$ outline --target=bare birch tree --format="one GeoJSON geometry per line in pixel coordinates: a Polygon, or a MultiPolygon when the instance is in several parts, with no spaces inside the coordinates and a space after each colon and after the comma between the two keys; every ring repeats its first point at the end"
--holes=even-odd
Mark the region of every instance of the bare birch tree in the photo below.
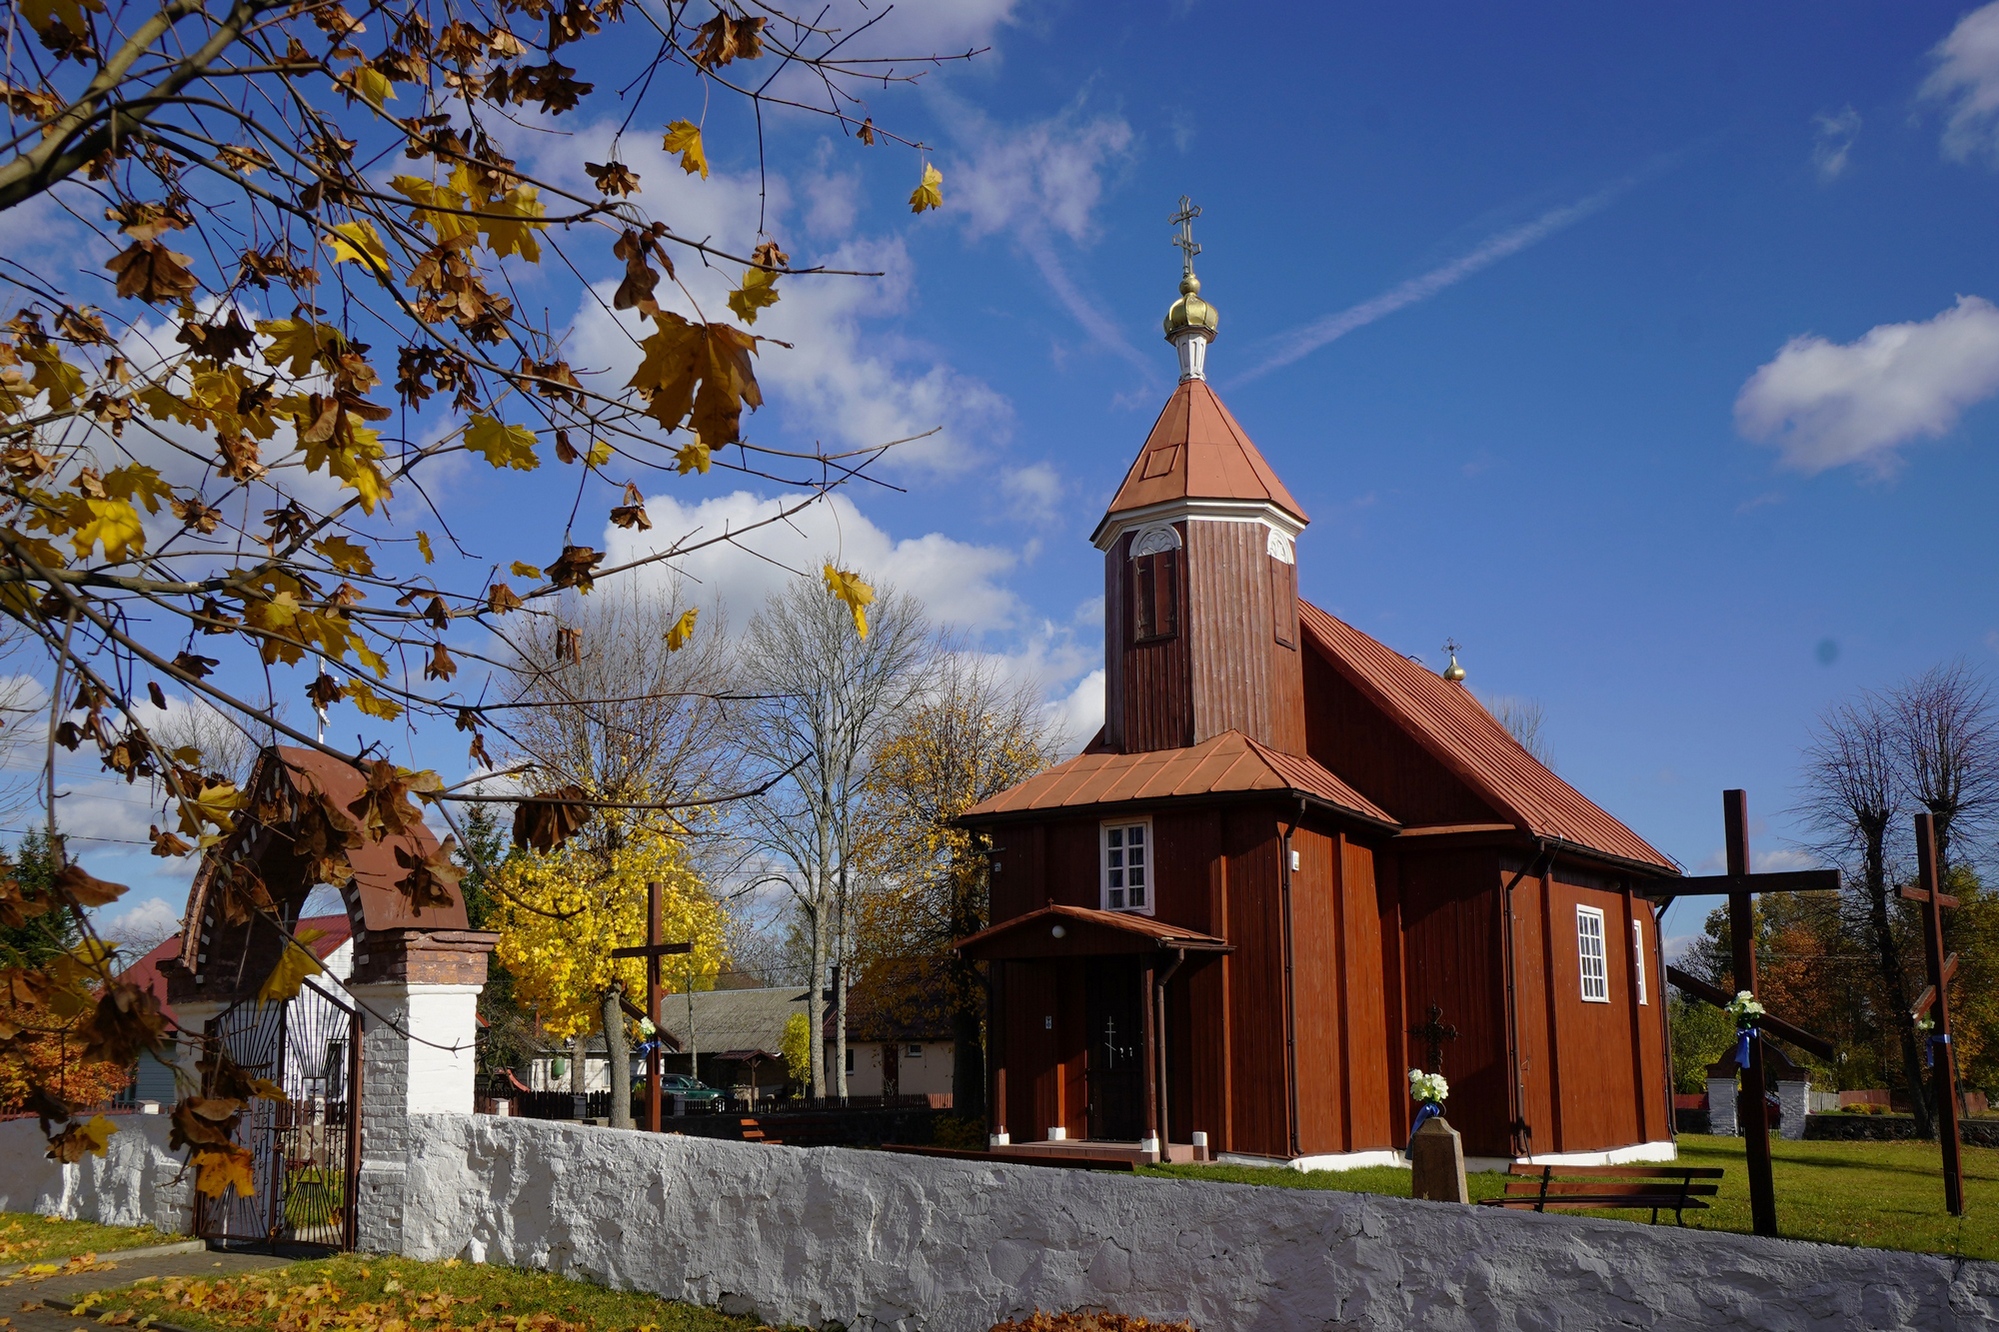
{"type": "MultiPolygon", "coordinates": [[[[825,596],[814,580],[798,579],[773,596],[750,623],[742,648],[741,684],[760,697],[743,705],[740,741],[749,760],[782,781],[741,808],[746,834],[763,860],[784,876],[794,894],[812,947],[807,1016],[812,1028],[810,1079],[812,1096],[826,1095],[824,988],[829,960],[844,962],[849,953],[854,849],[868,763],[876,744],[925,686],[934,656],[930,624],[914,599],[889,587],[879,590],[867,615],[867,636],[859,638],[845,608],[825,596]]],[[[845,997],[848,968],[843,964],[835,991],[835,1075],[838,1096],[845,1097],[845,997]]]]}

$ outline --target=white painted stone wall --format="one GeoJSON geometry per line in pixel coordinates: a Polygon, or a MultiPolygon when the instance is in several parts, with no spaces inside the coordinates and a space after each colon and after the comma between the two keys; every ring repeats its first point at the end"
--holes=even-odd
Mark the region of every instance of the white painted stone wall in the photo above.
{"type": "Polygon", "coordinates": [[[1706,1079],[1710,1133],[1717,1136],[1739,1136],[1737,1087],[1734,1079],[1706,1079]]]}
{"type": "Polygon", "coordinates": [[[65,1165],[48,1159],[46,1142],[34,1118],[0,1121],[0,1211],[29,1212],[114,1225],[149,1225],[168,1234],[192,1232],[193,1178],[179,1179],[181,1159],[166,1148],[171,1126],[166,1115],[122,1114],[109,1116],[118,1129],[108,1141],[105,1157],[86,1156],[81,1162],[65,1165]]]}
{"type": "Polygon", "coordinates": [[[1825,1332],[1829,1329],[1988,1329],[1999,1317],[1999,1265],[1618,1222],[1414,1202],[1330,1191],[1291,1190],[932,1159],[833,1148],[799,1149],[484,1116],[434,1115],[412,1137],[404,1253],[538,1267],[789,1322],[878,1332],[982,1332],[1004,1316],[1090,1307],[1192,1322],[1204,1332],[1349,1327],[1475,1329],[1678,1329],[1825,1332]]]}
{"type": "Polygon", "coordinates": [[[1807,1117],[1810,1112],[1810,1081],[1777,1081],[1775,1088],[1779,1101],[1781,1116],[1779,1133],[1783,1139],[1800,1140],[1804,1137],[1807,1117]]]}

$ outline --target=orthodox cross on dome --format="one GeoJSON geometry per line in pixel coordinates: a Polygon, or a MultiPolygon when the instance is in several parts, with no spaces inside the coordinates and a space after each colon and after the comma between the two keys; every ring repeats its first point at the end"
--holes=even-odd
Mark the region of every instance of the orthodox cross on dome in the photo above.
{"type": "Polygon", "coordinates": [[[1427,1046],[1426,1071],[1441,1074],[1443,1046],[1446,1042],[1454,1041],[1459,1034],[1455,1026],[1441,1021],[1443,1009],[1435,1003],[1428,1006],[1426,1023],[1409,1029],[1409,1034],[1423,1040],[1427,1046]]]}
{"type": "Polygon", "coordinates": [[[1168,219],[1171,224],[1178,227],[1179,231],[1172,244],[1183,250],[1183,276],[1192,274],[1194,256],[1201,252],[1202,247],[1193,239],[1192,222],[1201,215],[1202,209],[1197,205],[1193,204],[1189,196],[1183,195],[1179,202],[1179,209],[1168,219]]]}

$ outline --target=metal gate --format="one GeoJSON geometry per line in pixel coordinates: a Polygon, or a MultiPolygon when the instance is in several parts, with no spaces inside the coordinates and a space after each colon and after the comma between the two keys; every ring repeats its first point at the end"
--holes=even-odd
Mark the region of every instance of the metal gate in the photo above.
{"type": "Polygon", "coordinates": [[[225,1053],[252,1076],[266,1078],[284,1089],[287,1101],[251,1100],[239,1127],[239,1140],[252,1151],[255,1193],[244,1198],[232,1190],[216,1200],[197,1194],[197,1228],[201,1237],[223,1245],[306,1246],[331,1251],[350,1251],[355,1239],[360,1126],[359,1110],[361,1025],[358,1010],[339,995],[309,979],[297,997],[283,1004],[258,1005],[254,999],[239,1000],[210,1023],[209,1032],[225,1053]]]}

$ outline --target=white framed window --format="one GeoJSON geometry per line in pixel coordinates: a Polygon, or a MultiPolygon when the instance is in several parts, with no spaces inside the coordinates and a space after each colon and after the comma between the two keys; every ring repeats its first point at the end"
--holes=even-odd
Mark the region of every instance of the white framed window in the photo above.
{"type": "Polygon", "coordinates": [[[919,1043],[907,1043],[904,1057],[912,1059],[919,1059],[923,1057],[924,1049],[923,1045],[919,1043]]]}
{"type": "Polygon", "coordinates": [[[1632,924],[1637,1002],[1642,1006],[1648,1005],[1648,998],[1646,980],[1644,932],[1641,921],[1634,919],[1632,924]]]}
{"type": "Polygon", "coordinates": [[[1605,943],[1605,918],[1602,909],[1579,905],[1576,910],[1582,1001],[1608,1003],[1609,997],[1605,943]]]}
{"type": "Polygon", "coordinates": [[[1151,875],[1151,826],[1149,820],[1102,825],[1102,897],[1104,909],[1152,914],[1151,875]]]}

